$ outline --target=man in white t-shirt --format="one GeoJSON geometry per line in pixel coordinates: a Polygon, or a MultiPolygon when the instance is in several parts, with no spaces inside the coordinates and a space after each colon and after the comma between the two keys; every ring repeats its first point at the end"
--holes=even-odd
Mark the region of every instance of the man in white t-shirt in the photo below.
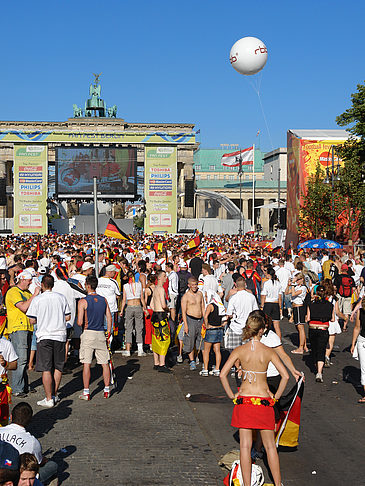
{"type": "Polygon", "coordinates": [[[65,361],[65,347],[67,334],[66,327],[66,321],[70,321],[71,312],[65,296],[56,292],[52,292],[54,284],[54,278],[50,275],[45,275],[42,280],[41,285],[42,293],[33,299],[27,311],[27,315],[31,324],[37,324],[36,336],[37,342],[36,371],[42,372],[42,379],[46,397],[42,400],[38,401],[37,404],[50,409],[53,405],[60,400],[57,394],[61,380],[65,361]],[[52,396],[52,390],[54,386],[55,396],[52,396]]]}
{"type": "Polygon", "coordinates": [[[57,475],[58,467],[57,463],[47,459],[43,456],[40,442],[26,430],[31,421],[33,415],[33,411],[30,405],[26,402],[20,402],[13,408],[11,418],[11,424],[0,428],[0,440],[8,443],[18,450],[19,454],[28,453],[33,454],[36,458],[40,466],[39,473],[39,478],[42,484],[46,482],[53,477],[57,475]]]}
{"type": "Polygon", "coordinates": [[[288,285],[289,280],[291,277],[291,273],[289,269],[285,267],[285,263],[283,259],[280,259],[278,263],[279,267],[276,271],[276,274],[281,286],[282,302],[282,307],[288,310],[288,317],[290,317],[292,308],[291,304],[291,300],[290,296],[285,294],[286,289],[288,285]]]}
{"type": "MultiPolygon", "coordinates": [[[[114,277],[118,271],[117,267],[112,264],[105,267],[105,276],[98,278],[98,286],[96,290],[97,294],[104,297],[107,301],[112,317],[113,326],[115,325],[117,316],[118,308],[118,299],[121,294],[118,284],[114,277]]],[[[106,321],[105,326],[106,328],[106,321]]]]}
{"type": "Polygon", "coordinates": [[[91,275],[92,272],[94,268],[94,265],[89,262],[84,262],[81,268],[81,273],[77,273],[71,277],[73,279],[78,281],[78,285],[84,290],[85,290],[85,285],[86,277],[90,275],[91,275]]]}
{"type": "Polygon", "coordinates": [[[228,307],[226,312],[227,316],[231,318],[230,324],[225,336],[225,348],[231,351],[242,344],[242,332],[246,324],[249,313],[258,309],[257,301],[254,295],[246,290],[246,283],[242,276],[236,280],[237,293],[230,298],[228,303],[228,307]]]}

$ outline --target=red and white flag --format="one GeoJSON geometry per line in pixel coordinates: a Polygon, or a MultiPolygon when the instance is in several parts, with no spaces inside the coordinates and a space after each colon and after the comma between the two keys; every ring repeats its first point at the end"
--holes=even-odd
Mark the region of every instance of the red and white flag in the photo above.
{"type": "Polygon", "coordinates": [[[243,150],[225,154],[222,156],[221,163],[222,166],[234,167],[238,167],[240,164],[239,157],[241,153],[242,165],[253,165],[254,153],[253,146],[243,150]]]}

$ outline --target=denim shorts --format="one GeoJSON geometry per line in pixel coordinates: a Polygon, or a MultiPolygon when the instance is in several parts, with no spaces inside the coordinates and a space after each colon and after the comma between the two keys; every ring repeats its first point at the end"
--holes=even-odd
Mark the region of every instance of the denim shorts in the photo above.
{"type": "Polygon", "coordinates": [[[206,334],[204,340],[204,342],[211,343],[219,343],[222,341],[223,337],[223,329],[224,328],[220,327],[215,329],[211,328],[206,330],[206,334]]]}
{"type": "Polygon", "coordinates": [[[35,323],[33,333],[32,335],[31,348],[32,351],[37,351],[37,343],[36,334],[37,326],[35,323]]]}

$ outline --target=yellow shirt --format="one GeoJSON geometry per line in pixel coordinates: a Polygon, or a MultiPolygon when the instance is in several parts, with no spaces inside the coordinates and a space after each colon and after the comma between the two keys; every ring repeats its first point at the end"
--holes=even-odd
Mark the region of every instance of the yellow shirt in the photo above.
{"type": "Polygon", "coordinates": [[[330,268],[333,262],[331,261],[333,260],[328,259],[323,263],[322,267],[324,279],[331,279],[330,270],[330,268]]]}
{"type": "Polygon", "coordinates": [[[25,291],[19,289],[16,285],[8,290],[6,295],[5,302],[6,307],[7,311],[7,329],[9,334],[10,334],[16,331],[33,331],[33,325],[29,323],[29,318],[19,309],[16,306],[17,303],[28,300],[32,295],[29,291],[25,290],[25,291]]]}

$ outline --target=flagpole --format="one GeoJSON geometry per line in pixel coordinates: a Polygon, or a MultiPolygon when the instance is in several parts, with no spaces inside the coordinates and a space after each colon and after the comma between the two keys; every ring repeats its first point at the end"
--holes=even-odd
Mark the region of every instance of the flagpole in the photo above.
{"type": "Polygon", "coordinates": [[[242,229],[243,231],[242,224],[242,154],[240,149],[239,160],[239,177],[240,193],[240,197],[239,195],[240,201],[240,214],[239,231],[239,235],[242,236],[242,229]]]}
{"type": "Polygon", "coordinates": [[[252,227],[252,231],[255,231],[254,226],[255,206],[255,144],[253,144],[253,165],[252,184],[252,227]]]}
{"type": "Polygon", "coordinates": [[[98,256],[99,258],[98,243],[98,217],[97,196],[97,179],[94,175],[93,180],[93,185],[94,185],[93,189],[94,195],[93,193],[94,199],[94,233],[95,255],[95,274],[98,279],[99,275],[99,263],[98,256]]]}

